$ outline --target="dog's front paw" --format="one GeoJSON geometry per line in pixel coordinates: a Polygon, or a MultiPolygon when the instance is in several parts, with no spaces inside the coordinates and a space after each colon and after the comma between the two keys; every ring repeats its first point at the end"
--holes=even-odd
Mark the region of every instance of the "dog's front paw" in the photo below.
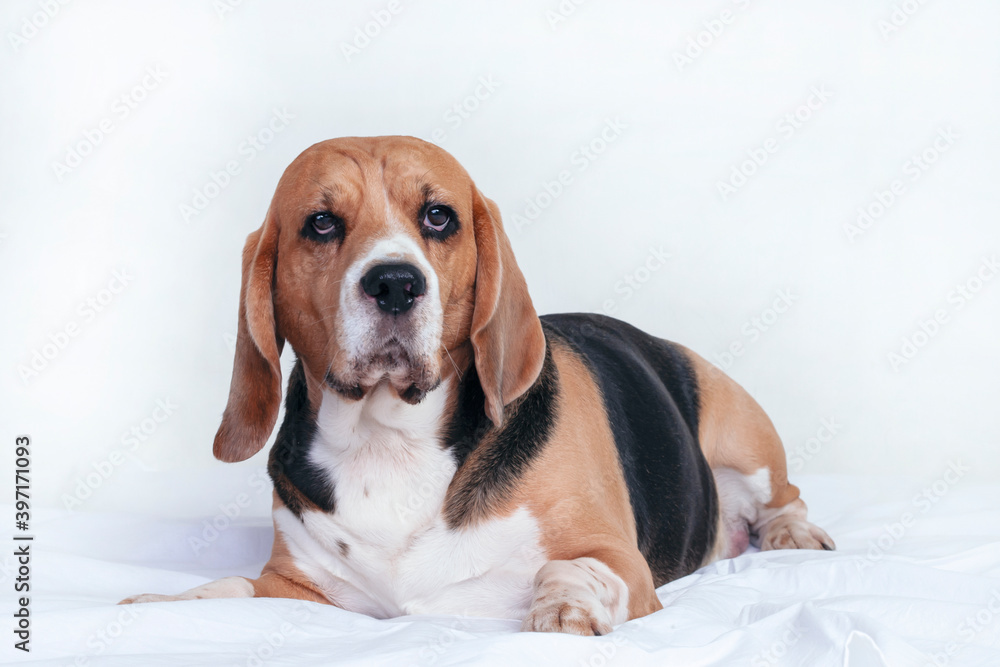
{"type": "Polygon", "coordinates": [[[157,594],[140,594],[125,598],[118,603],[119,605],[167,601],[175,601],[183,599],[182,597],[157,594]]]}
{"type": "Polygon", "coordinates": [[[614,624],[624,622],[628,616],[627,604],[629,595],[628,589],[623,580],[601,561],[591,557],[582,557],[577,559],[548,561],[536,574],[534,585],[535,596],[522,625],[522,631],[549,632],[559,632],[584,636],[604,635],[612,632],[614,624]]]}
{"type": "Polygon", "coordinates": [[[553,594],[549,596],[542,596],[535,600],[522,625],[522,631],[543,632],[559,632],[584,636],[604,635],[612,631],[612,620],[609,613],[598,600],[572,599],[568,597],[553,594]]]}

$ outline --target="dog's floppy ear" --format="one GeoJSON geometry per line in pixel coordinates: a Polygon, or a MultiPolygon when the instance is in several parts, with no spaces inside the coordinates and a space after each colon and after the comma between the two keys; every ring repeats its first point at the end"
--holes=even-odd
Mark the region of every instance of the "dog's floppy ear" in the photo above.
{"type": "Polygon", "coordinates": [[[541,325],[529,295],[526,282],[514,259],[512,248],[503,228],[498,207],[473,187],[473,222],[477,253],[477,263],[475,297],[470,336],[474,351],[476,369],[485,395],[485,412],[497,427],[503,423],[504,407],[522,395],[536,380],[541,370],[545,355],[545,340],[541,325]]]}
{"type": "Polygon", "coordinates": [[[278,237],[277,225],[270,211],[262,227],[249,235],[244,248],[242,262],[242,276],[235,355],[229,398],[215,439],[213,452],[216,458],[228,462],[242,461],[252,456],[262,448],[273,430],[279,410],[281,395],[280,354],[284,341],[276,332],[272,290],[278,237]]]}

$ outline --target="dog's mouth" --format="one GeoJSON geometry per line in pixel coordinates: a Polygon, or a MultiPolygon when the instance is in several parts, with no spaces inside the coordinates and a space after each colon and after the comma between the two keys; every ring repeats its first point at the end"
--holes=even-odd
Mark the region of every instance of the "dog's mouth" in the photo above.
{"type": "Polygon", "coordinates": [[[416,356],[405,346],[395,339],[391,339],[374,351],[360,356],[348,362],[343,369],[337,370],[331,367],[328,371],[325,379],[328,386],[343,397],[353,400],[360,400],[374,388],[383,383],[389,384],[403,402],[415,405],[440,384],[440,375],[437,368],[438,364],[416,356]]]}

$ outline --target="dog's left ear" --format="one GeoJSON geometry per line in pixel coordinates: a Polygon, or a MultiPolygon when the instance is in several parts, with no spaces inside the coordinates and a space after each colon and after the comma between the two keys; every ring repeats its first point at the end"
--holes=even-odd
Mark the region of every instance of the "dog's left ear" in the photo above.
{"type": "Polygon", "coordinates": [[[545,357],[545,339],[541,324],[529,295],[526,282],[514,259],[512,248],[503,228],[498,207],[473,187],[473,223],[477,252],[477,263],[475,297],[470,336],[474,351],[476,368],[485,396],[485,411],[495,426],[501,426],[504,416],[504,407],[525,393],[538,377],[545,357]]]}

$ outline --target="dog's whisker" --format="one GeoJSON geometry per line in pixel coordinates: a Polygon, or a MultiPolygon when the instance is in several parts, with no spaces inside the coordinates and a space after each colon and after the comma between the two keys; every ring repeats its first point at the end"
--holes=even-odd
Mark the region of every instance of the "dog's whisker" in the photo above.
{"type": "MultiPolygon", "coordinates": [[[[448,358],[455,370],[459,383],[464,379],[464,375],[457,365],[449,351],[442,341],[441,346],[444,350],[448,358]]],[[[446,322],[442,318],[442,327],[448,329],[449,334],[453,333],[451,329],[448,327],[446,322]]]]}

